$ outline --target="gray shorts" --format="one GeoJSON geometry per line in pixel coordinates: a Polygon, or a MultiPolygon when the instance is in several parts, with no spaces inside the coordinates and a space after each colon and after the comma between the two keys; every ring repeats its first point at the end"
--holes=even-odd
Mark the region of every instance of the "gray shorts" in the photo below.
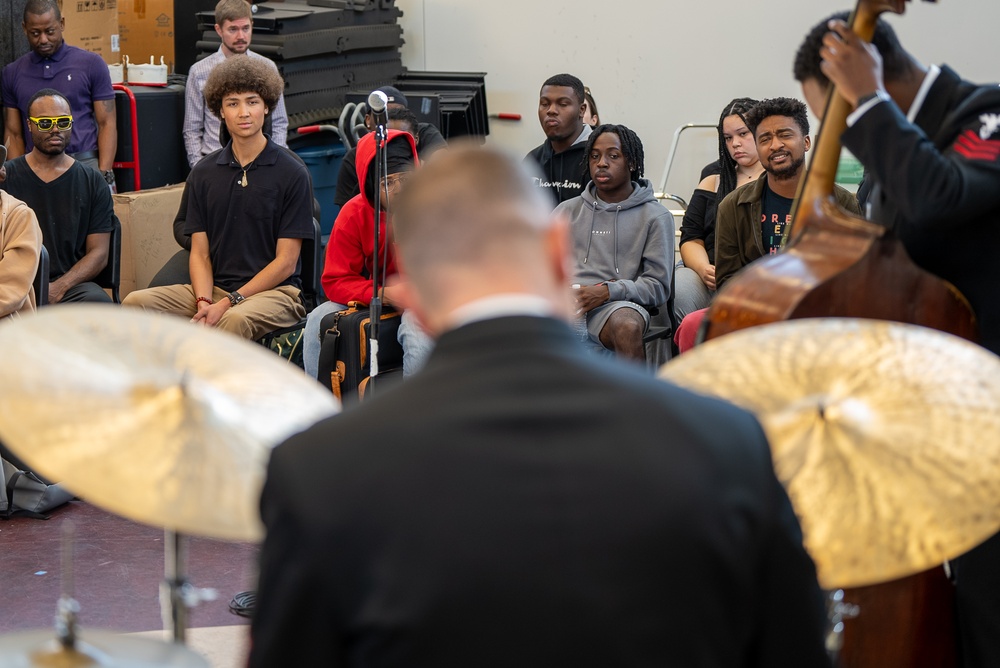
{"type": "Polygon", "coordinates": [[[586,314],[586,328],[588,338],[595,342],[600,343],[600,333],[606,324],[612,313],[621,308],[630,308],[638,312],[643,318],[645,325],[645,330],[648,330],[650,317],[646,309],[640,305],[629,301],[611,301],[593,309],[586,314]]]}

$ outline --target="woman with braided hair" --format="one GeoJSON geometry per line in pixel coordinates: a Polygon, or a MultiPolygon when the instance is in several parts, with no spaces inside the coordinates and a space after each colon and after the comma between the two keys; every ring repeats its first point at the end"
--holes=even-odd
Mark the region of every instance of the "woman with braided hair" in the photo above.
{"type": "Polygon", "coordinates": [[[757,101],[750,98],[736,98],[728,103],[721,113],[718,126],[719,172],[706,175],[695,189],[684,217],[681,228],[680,249],[683,266],[678,267],[675,276],[676,295],[674,305],[675,323],[680,323],[687,314],[707,307],[716,289],[714,259],[716,206],[723,198],[737,188],[753,181],[765,171],[759,162],[753,135],[746,124],[745,115],[757,101]]]}

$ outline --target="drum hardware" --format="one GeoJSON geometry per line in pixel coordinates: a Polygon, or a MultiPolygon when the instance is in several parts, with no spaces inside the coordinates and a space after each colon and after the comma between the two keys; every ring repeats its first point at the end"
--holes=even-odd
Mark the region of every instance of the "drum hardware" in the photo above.
{"type": "Polygon", "coordinates": [[[100,667],[123,668],[210,668],[208,661],[182,644],[118,634],[105,631],[81,630],[72,648],[66,648],[57,639],[53,638],[51,630],[16,633],[0,636],[0,668],[89,668],[100,667]]]}
{"type": "Polygon", "coordinates": [[[108,309],[92,304],[67,304],[0,327],[0,350],[18,350],[4,359],[4,382],[0,387],[0,439],[37,472],[64,485],[83,499],[120,516],[183,534],[235,541],[257,541],[263,534],[258,502],[270,449],[293,434],[338,411],[337,401],[314,381],[284,364],[264,347],[210,327],[193,326],[184,319],[132,309],[108,309]]]}
{"type": "Polygon", "coordinates": [[[854,588],[895,580],[934,568],[978,545],[1000,529],[1000,454],[994,445],[1000,438],[1000,357],[959,337],[918,326],[864,319],[821,318],[792,320],[745,329],[708,341],[662,366],[659,376],[689,389],[726,399],[756,415],[770,442],[776,475],[786,488],[803,530],[805,546],[816,564],[819,581],[823,589],[854,588]]]}
{"type": "Polygon", "coordinates": [[[829,626],[825,640],[826,650],[832,661],[835,665],[843,644],[844,620],[856,618],[860,611],[859,606],[844,601],[844,589],[837,589],[827,593],[827,617],[829,626]]]}
{"type": "Polygon", "coordinates": [[[73,523],[69,520],[62,522],[60,592],[54,624],[55,638],[50,631],[31,631],[0,636],[0,668],[54,667],[63,668],[106,666],[117,668],[142,668],[158,666],[172,666],[192,668],[209,668],[208,662],[199,655],[179,644],[132,637],[97,631],[81,631],[78,624],[81,607],[74,595],[73,545],[75,532],[73,523]]]}
{"type": "Polygon", "coordinates": [[[62,525],[61,558],[61,593],[57,605],[57,613],[55,617],[55,626],[56,634],[60,644],[65,651],[74,651],[77,639],[77,623],[80,606],[74,597],[75,586],[73,579],[73,548],[75,531],[74,524],[66,520],[62,525]]]}
{"type": "MultiPolygon", "coordinates": [[[[0,350],[19,350],[5,359],[4,383],[0,384],[0,438],[37,472],[59,482],[86,501],[118,515],[165,529],[164,579],[160,597],[164,625],[176,641],[184,641],[188,608],[216,597],[215,591],[193,587],[182,574],[187,534],[225,540],[254,541],[262,537],[258,503],[270,449],[293,434],[338,411],[337,401],[313,380],[291,369],[263,347],[209,327],[194,326],[182,319],[130,309],[110,309],[91,304],[49,308],[0,328],[0,350]]],[[[62,614],[68,630],[73,628],[74,603],[67,600],[62,614]]]]}
{"type": "Polygon", "coordinates": [[[959,337],[918,326],[874,320],[825,318],[793,320],[745,329],[714,339],[665,364],[659,376],[692,390],[726,399],[756,414],[770,442],[776,475],[785,487],[803,529],[804,545],[816,564],[820,585],[828,591],[845,590],[840,607],[833,603],[827,649],[837,650],[841,668],[885,666],[950,668],[956,664],[954,589],[942,565],[994,535],[1000,527],[1000,455],[995,444],[1000,438],[1000,358],[959,337]]]}
{"type": "Polygon", "coordinates": [[[164,579],[161,583],[159,595],[163,625],[175,641],[183,643],[186,639],[188,611],[203,602],[213,601],[218,598],[217,590],[210,588],[200,588],[189,583],[183,573],[183,565],[186,561],[186,541],[183,535],[167,529],[164,534],[165,559],[164,564],[164,579]]]}

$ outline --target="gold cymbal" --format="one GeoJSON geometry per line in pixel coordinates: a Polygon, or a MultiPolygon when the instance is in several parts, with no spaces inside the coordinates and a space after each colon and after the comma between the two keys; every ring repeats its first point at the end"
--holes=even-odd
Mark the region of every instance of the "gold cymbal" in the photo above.
{"type": "Polygon", "coordinates": [[[828,318],[795,320],[746,329],[711,340],[663,366],[660,377],[697,392],[724,398],[756,414],[770,442],[777,475],[785,486],[803,528],[806,547],[816,563],[820,582],[825,588],[852,587],[880,583],[926,570],[961,554],[993,535],[1000,527],[1000,357],[959,338],[930,329],[882,321],[828,318]]]}
{"type": "Polygon", "coordinates": [[[78,668],[89,667],[140,668],[168,667],[185,668],[209,668],[209,662],[196,653],[180,644],[114,634],[106,631],[84,630],[74,649],[64,649],[51,632],[42,630],[8,634],[0,637],[0,668],[78,668]]]}
{"type": "Polygon", "coordinates": [[[257,540],[263,535],[258,502],[270,448],[320,419],[338,412],[338,403],[320,385],[257,344],[174,317],[97,305],[61,305],[40,310],[36,315],[1,325],[0,439],[37,472],[61,483],[87,501],[130,519],[183,533],[232,540],[257,540]]]}

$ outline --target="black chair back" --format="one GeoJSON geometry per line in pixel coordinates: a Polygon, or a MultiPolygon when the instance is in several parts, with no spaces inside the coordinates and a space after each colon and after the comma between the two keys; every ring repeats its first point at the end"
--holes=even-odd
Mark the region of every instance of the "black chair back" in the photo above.
{"type": "Polygon", "coordinates": [[[119,291],[121,275],[121,259],[122,233],[121,224],[117,216],[113,216],[113,228],[110,236],[108,261],[105,267],[92,281],[100,287],[111,291],[111,295],[114,303],[121,303],[119,291]]]}
{"type": "Polygon", "coordinates": [[[652,343],[662,339],[669,339],[669,357],[664,350],[662,355],[663,359],[656,361],[660,363],[665,362],[679,354],[673,341],[673,335],[678,325],[674,320],[674,304],[676,291],[675,282],[676,267],[671,273],[670,288],[670,295],[666,303],[657,309],[650,309],[650,325],[643,339],[643,343],[652,343]]]}
{"type": "Polygon", "coordinates": [[[315,217],[313,221],[314,229],[314,235],[312,239],[307,238],[303,239],[300,254],[301,265],[300,272],[300,278],[302,286],[302,300],[307,312],[311,311],[323,300],[321,281],[323,264],[322,249],[322,230],[319,222],[315,217]]]}
{"type": "Polygon", "coordinates": [[[39,264],[33,284],[35,294],[36,306],[39,307],[48,304],[49,278],[50,263],[48,251],[43,244],[40,248],[39,264]]]}
{"type": "MultiPolygon", "coordinates": [[[[323,263],[322,250],[322,231],[318,218],[313,218],[314,234],[312,239],[303,238],[300,253],[300,265],[301,299],[308,315],[320,302],[325,300],[322,294],[321,279],[323,263]]],[[[273,340],[277,337],[305,327],[306,320],[304,317],[300,322],[289,327],[280,328],[261,337],[257,342],[266,347],[270,347],[273,340]]]]}

